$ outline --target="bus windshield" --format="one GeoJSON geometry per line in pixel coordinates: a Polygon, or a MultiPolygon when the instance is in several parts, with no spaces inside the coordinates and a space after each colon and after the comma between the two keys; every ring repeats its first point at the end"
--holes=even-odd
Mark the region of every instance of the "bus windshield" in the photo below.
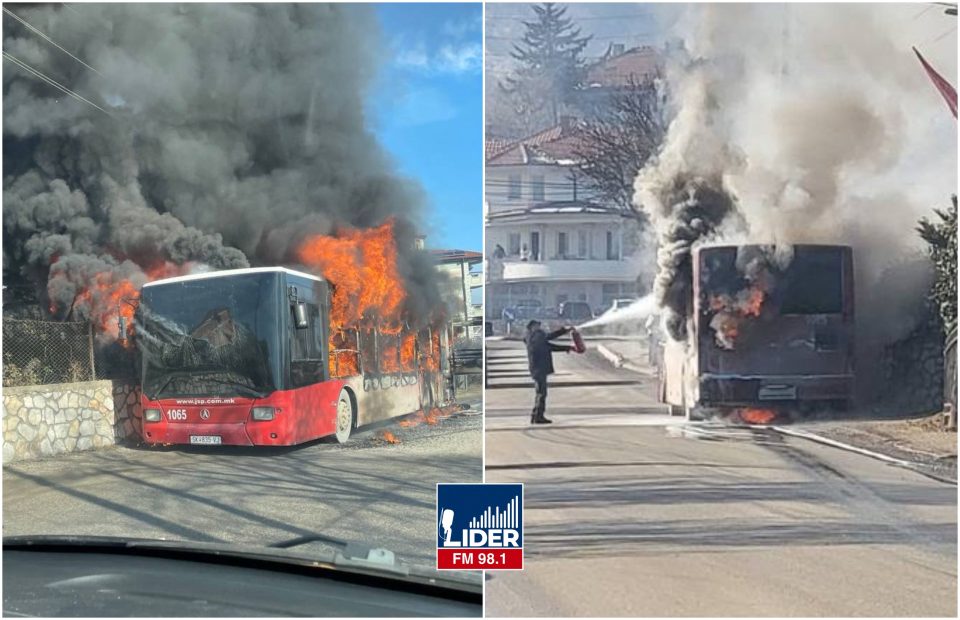
{"type": "Polygon", "coordinates": [[[279,314],[280,280],[278,273],[255,273],[167,283],[144,288],[138,310],[135,336],[143,364],[143,391],[149,399],[183,397],[261,397],[280,387],[280,342],[281,318],[279,314]]]}

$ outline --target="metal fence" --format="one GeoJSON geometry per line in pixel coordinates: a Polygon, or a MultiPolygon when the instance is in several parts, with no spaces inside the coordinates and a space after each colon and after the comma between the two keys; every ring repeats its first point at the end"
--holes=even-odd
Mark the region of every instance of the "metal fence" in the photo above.
{"type": "Polygon", "coordinates": [[[450,379],[453,395],[457,397],[471,391],[478,391],[482,389],[483,373],[483,358],[482,353],[483,341],[481,320],[477,319],[476,324],[454,323],[454,336],[452,340],[450,351],[450,379]]]}
{"type": "Polygon", "coordinates": [[[96,379],[96,365],[94,357],[94,339],[91,325],[87,322],[57,322],[34,320],[4,319],[2,323],[2,336],[3,386],[37,385],[92,380],[96,379]]]}

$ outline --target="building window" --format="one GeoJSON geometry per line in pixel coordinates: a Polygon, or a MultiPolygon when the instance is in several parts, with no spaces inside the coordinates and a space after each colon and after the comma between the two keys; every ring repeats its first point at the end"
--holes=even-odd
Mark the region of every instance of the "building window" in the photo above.
{"type": "Polygon", "coordinates": [[[522,189],[521,176],[518,174],[510,174],[508,180],[508,200],[518,200],[522,198],[522,189]]]}
{"type": "Polygon", "coordinates": [[[607,307],[611,306],[614,300],[621,296],[621,284],[602,284],[602,303],[603,307],[607,307]]]}
{"type": "Polygon", "coordinates": [[[587,258],[588,248],[588,239],[586,231],[580,230],[578,233],[578,257],[583,258],[587,258]]]}
{"type": "Polygon", "coordinates": [[[509,255],[515,256],[520,254],[520,240],[521,236],[520,233],[509,233],[509,255]]]}
{"type": "Polygon", "coordinates": [[[616,237],[612,231],[606,231],[606,246],[607,260],[619,260],[619,250],[616,237]]]}
{"type": "Polygon", "coordinates": [[[544,201],[545,197],[545,184],[543,175],[533,176],[532,183],[532,196],[534,201],[544,201]]]}
{"type": "Polygon", "coordinates": [[[566,232],[559,232],[558,235],[557,253],[559,258],[565,258],[567,254],[568,250],[568,238],[566,232]]]}

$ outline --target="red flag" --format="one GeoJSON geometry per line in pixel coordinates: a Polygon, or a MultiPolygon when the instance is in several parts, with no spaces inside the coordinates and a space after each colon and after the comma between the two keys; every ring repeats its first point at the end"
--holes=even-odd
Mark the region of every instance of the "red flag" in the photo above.
{"type": "Polygon", "coordinates": [[[935,71],[927,62],[915,47],[913,49],[934,85],[946,101],[954,117],[957,118],[958,100],[957,93],[953,86],[944,78],[935,71]]]}

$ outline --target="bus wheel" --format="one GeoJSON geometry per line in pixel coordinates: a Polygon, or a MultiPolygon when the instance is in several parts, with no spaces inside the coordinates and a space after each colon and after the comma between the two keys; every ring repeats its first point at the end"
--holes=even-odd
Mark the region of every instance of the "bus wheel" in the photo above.
{"type": "Polygon", "coordinates": [[[337,404],[336,429],[336,438],[339,444],[345,444],[349,439],[356,422],[356,413],[351,396],[346,389],[342,389],[337,404]]]}
{"type": "Polygon", "coordinates": [[[706,412],[702,407],[694,405],[688,405],[684,404],[684,416],[687,421],[705,421],[707,418],[706,412]]]}

